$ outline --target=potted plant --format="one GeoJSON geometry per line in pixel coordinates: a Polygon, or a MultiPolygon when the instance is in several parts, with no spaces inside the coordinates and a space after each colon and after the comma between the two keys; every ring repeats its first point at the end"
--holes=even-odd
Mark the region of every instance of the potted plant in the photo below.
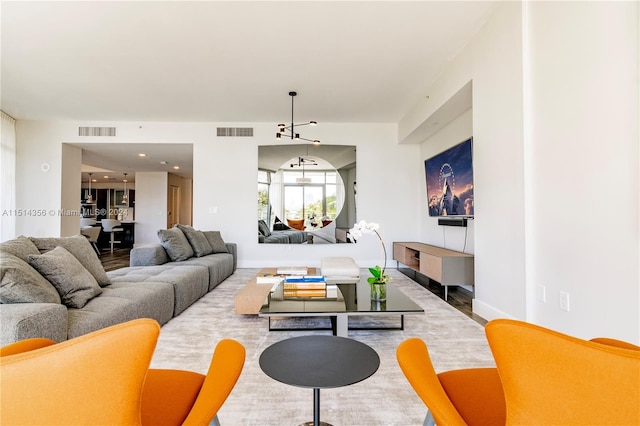
{"type": "Polygon", "coordinates": [[[371,299],[378,301],[386,301],[386,283],[391,280],[391,276],[385,274],[387,257],[384,242],[378,231],[379,225],[375,223],[368,223],[362,219],[361,221],[355,224],[349,231],[350,236],[356,241],[365,234],[375,234],[381,243],[384,255],[384,265],[382,268],[378,265],[372,268],[368,268],[372,276],[367,279],[371,289],[371,299]]]}

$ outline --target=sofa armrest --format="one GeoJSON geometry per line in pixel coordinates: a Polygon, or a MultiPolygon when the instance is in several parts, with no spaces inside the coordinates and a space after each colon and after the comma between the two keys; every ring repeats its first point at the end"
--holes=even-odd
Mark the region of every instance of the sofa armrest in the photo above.
{"type": "Polygon", "coordinates": [[[235,272],[237,265],[237,244],[235,243],[225,243],[225,245],[228,249],[229,253],[233,255],[233,271],[235,272]]]}
{"type": "Polygon", "coordinates": [[[130,266],[142,266],[161,265],[169,262],[169,258],[163,246],[159,244],[151,244],[132,248],[130,255],[130,266]]]}
{"type": "Polygon", "coordinates": [[[13,303],[13,304],[0,304],[0,346],[29,338],[48,338],[58,342],[67,340],[68,321],[67,318],[67,309],[65,305],[49,303],[13,303]]]}

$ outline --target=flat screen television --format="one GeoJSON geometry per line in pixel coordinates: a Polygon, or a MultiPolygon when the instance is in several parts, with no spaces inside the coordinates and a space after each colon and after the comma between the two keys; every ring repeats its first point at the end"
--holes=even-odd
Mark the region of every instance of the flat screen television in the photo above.
{"type": "Polygon", "coordinates": [[[429,216],[459,216],[470,217],[474,215],[473,174],[472,149],[472,137],[426,160],[425,165],[426,186],[429,212],[429,216]]]}

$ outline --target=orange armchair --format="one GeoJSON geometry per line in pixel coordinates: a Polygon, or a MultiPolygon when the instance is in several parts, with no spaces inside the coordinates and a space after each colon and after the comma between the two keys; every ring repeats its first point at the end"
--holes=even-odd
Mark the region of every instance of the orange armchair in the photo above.
{"type": "MultiPolygon", "coordinates": [[[[182,370],[148,369],[157,338],[156,332],[148,359],[141,370],[144,381],[138,386],[135,401],[129,401],[131,394],[119,394],[117,389],[99,380],[89,380],[96,372],[79,377],[73,366],[67,371],[62,372],[52,369],[57,374],[50,379],[56,388],[56,381],[63,380],[69,373],[79,380],[86,380],[86,386],[94,388],[101,393],[108,389],[108,394],[116,399],[134,403],[136,422],[125,422],[115,419],[111,420],[105,413],[100,412],[95,418],[99,418],[103,424],[120,424],[131,423],[156,426],[167,425],[190,425],[219,424],[216,414],[234,387],[243,367],[245,359],[245,348],[239,343],[230,339],[221,340],[216,347],[206,376],[198,373],[182,370]]],[[[88,345],[94,342],[89,336],[116,328],[115,332],[125,324],[121,324],[59,344],[49,339],[27,339],[0,348],[0,363],[17,358],[19,353],[27,357],[39,355],[38,349],[53,345],[51,351],[60,350],[62,346],[80,339],[89,339],[88,345]]],[[[138,346],[130,344],[139,340],[126,338],[109,347],[100,346],[100,351],[92,357],[112,359],[112,353],[120,353],[123,347],[129,347],[127,354],[136,353],[138,346]]],[[[16,401],[5,399],[5,395],[13,395],[16,399],[21,397],[15,392],[10,382],[4,382],[4,366],[2,371],[2,415],[0,423],[5,424],[6,406],[12,411],[16,401]]],[[[20,379],[33,387],[32,393],[37,393],[53,404],[52,393],[39,393],[41,389],[36,378],[32,381],[26,375],[20,379]]],[[[126,404],[115,403],[111,405],[106,404],[104,397],[95,400],[105,407],[98,407],[96,411],[127,408],[126,404]]],[[[96,424],[83,414],[73,419],[62,418],[61,423],[96,424]]],[[[93,358],[85,363],[82,356],[74,361],[79,365],[90,367],[94,366],[93,358]]],[[[117,371],[112,375],[108,368],[101,371],[103,377],[105,371],[109,371],[108,378],[114,381],[119,376],[117,371]]],[[[85,396],[81,392],[75,396],[84,403],[85,396]]],[[[55,423],[46,411],[46,423],[55,423]]],[[[136,320],[126,324],[142,321],[150,322],[159,328],[155,322],[150,320],[136,320]]],[[[74,393],[74,389],[63,389],[63,394],[74,393]]],[[[83,407],[90,411],[94,409],[94,404],[83,407]]],[[[21,420],[25,424],[31,421],[21,420]]],[[[45,424],[41,421],[32,423],[45,424]]],[[[21,417],[12,417],[16,420],[21,417]]]]}
{"type": "Polygon", "coordinates": [[[625,425],[640,424],[640,351],[631,347],[623,347],[629,344],[611,339],[582,340],[531,324],[512,320],[495,320],[488,323],[485,329],[503,385],[507,410],[507,424],[594,424],[601,423],[625,425]]]}
{"type": "Polygon", "coordinates": [[[0,358],[0,407],[0,424],[139,424],[143,385],[161,327],[154,320],[142,319],[121,324],[57,344],[52,345],[45,339],[12,345],[0,358]]]}
{"type": "Polygon", "coordinates": [[[411,338],[401,342],[396,351],[396,357],[404,374],[413,388],[428,408],[428,413],[424,424],[453,425],[497,425],[504,424],[506,416],[505,402],[498,372],[495,368],[477,368],[454,370],[436,374],[425,343],[421,339],[411,338]]]}
{"type": "Polygon", "coordinates": [[[218,424],[217,413],[237,382],[243,367],[245,359],[245,348],[235,340],[225,339],[220,341],[216,347],[206,376],[193,372],[181,370],[150,369],[145,383],[142,402],[142,424],[155,426],[170,425],[199,425],[208,424],[213,420],[214,424],[218,424]]]}

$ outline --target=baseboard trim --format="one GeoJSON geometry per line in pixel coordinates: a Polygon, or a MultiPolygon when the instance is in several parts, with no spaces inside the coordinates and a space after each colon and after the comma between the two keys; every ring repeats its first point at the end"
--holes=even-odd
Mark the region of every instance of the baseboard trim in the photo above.
{"type": "Polygon", "coordinates": [[[508,314],[502,311],[495,308],[494,307],[476,298],[472,300],[472,312],[477,315],[488,321],[495,319],[501,318],[516,319],[508,314]]]}

